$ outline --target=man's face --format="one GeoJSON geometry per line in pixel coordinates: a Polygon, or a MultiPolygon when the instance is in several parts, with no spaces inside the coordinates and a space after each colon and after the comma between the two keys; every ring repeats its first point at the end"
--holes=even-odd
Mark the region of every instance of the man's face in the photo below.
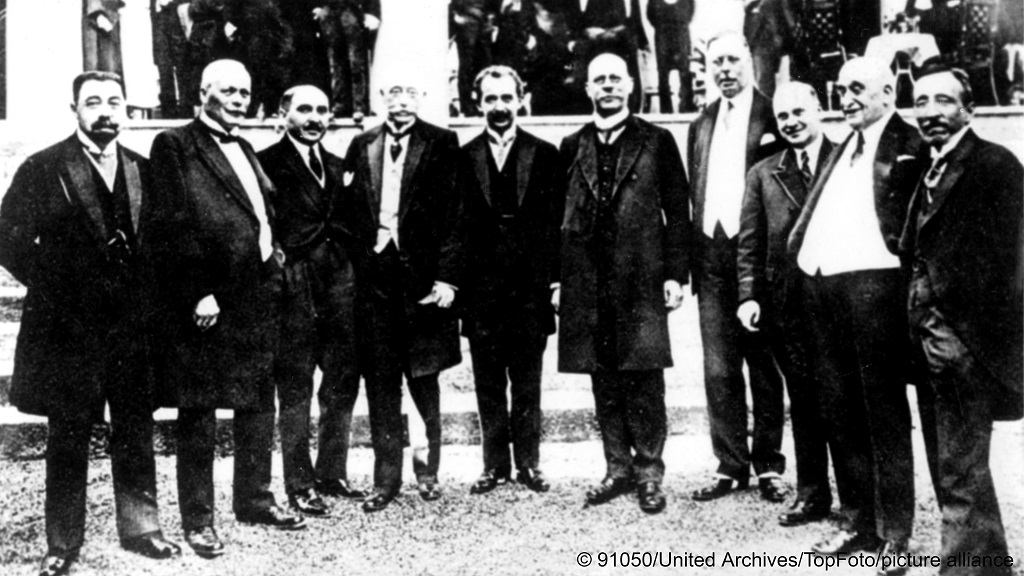
{"type": "Polygon", "coordinates": [[[227,68],[220,77],[216,78],[205,88],[201,89],[201,97],[204,111],[209,116],[227,129],[237,126],[244,118],[250,102],[251,94],[251,81],[249,75],[243,68],[227,68]]]}
{"type": "Polygon", "coordinates": [[[591,63],[588,70],[587,90],[597,113],[603,117],[611,116],[626,108],[629,96],[633,89],[633,82],[629,74],[625,63],[620,57],[604,54],[595,58],[591,63]]]}
{"type": "Polygon", "coordinates": [[[727,35],[713,42],[709,48],[708,57],[709,70],[716,84],[723,95],[727,98],[731,98],[737,95],[749,84],[751,75],[751,57],[739,36],[727,35]]]}
{"type": "Polygon", "coordinates": [[[815,140],[820,133],[821,129],[820,107],[817,98],[808,91],[803,89],[780,87],[774,98],[773,106],[780,131],[789,143],[796,148],[802,148],[815,140]]]}
{"type": "Polygon", "coordinates": [[[77,102],[73,105],[73,109],[77,116],[78,124],[82,131],[98,144],[105,145],[118,135],[120,125],[126,118],[124,99],[121,87],[117,82],[101,80],[88,80],[81,87],[77,102]]]}
{"type": "Polygon", "coordinates": [[[973,115],[974,105],[964,106],[962,98],[962,86],[952,73],[940,73],[922,77],[915,84],[915,98],[914,102],[916,117],[923,139],[929,144],[935,146],[944,146],[952,136],[969,123],[973,115]]]}
{"type": "Polygon", "coordinates": [[[395,84],[381,91],[387,110],[389,119],[395,124],[402,125],[409,123],[415,119],[419,109],[423,93],[417,86],[402,84],[395,84]]]}
{"type": "Polygon", "coordinates": [[[308,145],[314,144],[320,141],[324,136],[331,117],[329,103],[326,95],[318,89],[310,86],[297,88],[292,95],[290,107],[285,112],[286,126],[288,131],[295,139],[308,145]]]}
{"type": "Polygon", "coordinates": [[[854,60],[844,67],[840,73],[836,88],[841,98],[841,106],[847,123],[855,130],[863,130],[876,122],[884,116],[889,109],[892,91],[882,76],[868,66],[861,66],[859,61],[854,60]]]}
{"type": "Polygon", "coordinates": [[[496,132],[503,133],[514,125],[515,119],[522,105],[522,101],[517,94],[516,83],[511,76],[503,76],[499,78],[488,76],[482,80],[480,87],[480,109],[486,119],[488,126],[496,132]]]}

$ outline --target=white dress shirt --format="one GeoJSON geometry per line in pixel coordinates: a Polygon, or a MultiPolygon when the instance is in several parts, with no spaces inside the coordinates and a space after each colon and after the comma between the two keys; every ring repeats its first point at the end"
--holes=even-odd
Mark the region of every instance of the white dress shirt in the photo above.
{"type": "Polygon", "coordinates": [[[499,134],[488,127],[485,129],[488,143],[499,172],[503,169],[505,163],[516,138],[517,132],[517,128],[513,125],[502,134],[499,134]]]}
{"type": "Polygon", "coordinates": [[[804,151],[808,156],[808,167],[812,176],[816,175],[818,163],[824,137],[820,132],[815,139],[802,148],[792,147],[797,159],[797,168],[801,170],[803,166],[801,156],[804,151]]]}
{"type": "Polygon", "coordinates": [[[316,178],[321,188],[325,188],[326,168],[320,153],[318,144],[311,146],[301,142],[288,133],[288,139],[292,142],[310,173],[316,178]],[[321,173],[318,177],[310,166],[310,150],[321,164],[321,173]]]}
{"type": "Polygon", "coordinates": [[[112,139],[105,148],[101,150],[98,145],[94,142],[79,128],[76,132],[78,138],[87,153],[86,155],[102,177],[107,187],[107,192],[113,192],[118,168],[117,142],[117,138],[112,139]]]}
{"type": "Polygon", "coordinates": [[[402,138],[396,139],[389,131],[385,130],[383,153],[383,170],[381,182],[381,196],[378,233],[374,251],[378,253],[382,252],[387,245],[389,241],[393,241],[396,247],[400,246],[399,241],[399,215],[402,181],[407,154],[411,136],[409,132],[413,127],[414,121],[404,128],[402,138]],[[392,159],[391,153],[392,145],[398,140],[401,144],[401,150],[397,158],[392,159]]]}
{"type": "Polygon", "coordinates": [[[931,191],[939,182],[946,169],[948,164],[942,161],[950,152],[956,148],[960,141],[969,129],[969,127],[965,126],[947,140],[946,144],[938,148],[932,147],[930,150],[930,155],[932,162],[929,168],[925,173],[925,177],[924,181],[928,202],[932,201],[931,191]]]}
{"type": "Polygon", "coordinates": [[[738,234],[740,223],[740,215],[745,188],[746,166],[746,147],[750,118],[753,102],[753,88],[749,86],[731,99],[722,98],[717,117],[709,152],[702,230],[706,236],[713,237],[716,224],[720,223],[727,237],[732,238],[738,234]]]}
{"type": "Polygon", "coordinates": [[[591,118],[598,132],[598,141],[604,144],[613,144],[621,135],[625,128],[625,123],[630,115],[630,111],[625,107],[617,113],[607,117],[603,117],[595,113],[591,118]],[[611,130],[606,140],[602,133],[611,130]]]}

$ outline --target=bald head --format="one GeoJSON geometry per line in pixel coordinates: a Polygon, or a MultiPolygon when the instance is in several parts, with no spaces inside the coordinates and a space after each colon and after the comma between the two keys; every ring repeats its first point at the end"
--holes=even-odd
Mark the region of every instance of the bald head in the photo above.
{"type": "Polygon", "coordinates": [[[836,87],[841,99],[841,106],[847,122],[854,130],[863,131],[888,114],[895,107],[895,78],[890,69],[888,63],[880,59],[864,57],[851,60],[844,65],[840,72],[836,87]]]}
{"type": "Polygon", "coordinates": [[[200,92],[200,97],[204,112],[212,119],[228,130],[238,125],[244,118],[250,102],[251,92],[251,79],[244,66],[239,62],[232,60],[217,60],[208,65],[203,71],[200,92]]]}
{"type": "Polygon", "coordinates": [[[623,58],[613,53],[601,53],[590,62],[588,69],[587,91],[593,103],[597,114],[604,117],[611,116],[618,113],[626,108],[629,96],[633,90],[633,81],[628,72],[627,64],[623,58]]]}
{"type": "Polygon", "coordinates": [[[781,133],[794,148],[803,148],[817,139],[821,131],[821,112],[817,92],[810,85],[799,82],[790,82],[777,87],[773,100],[773,108],[778,124],[781,133]]]}
{"type": "Polygon", "coordinates": [[[292,137],[305,144],[312,145],[320,141],[324,136],[331,117],[331,112],[328,98],[324,92],[312,85],[298,85],[287,90],[281,100],[280,110],[286,121],[286,128],[292,137]]]}

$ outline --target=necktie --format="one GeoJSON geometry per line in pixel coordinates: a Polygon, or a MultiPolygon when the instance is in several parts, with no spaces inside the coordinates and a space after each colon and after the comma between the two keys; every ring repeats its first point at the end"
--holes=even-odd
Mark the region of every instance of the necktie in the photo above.
{"type": "Polygon", "coordinates": [[[947,163],[947,158],[944,156],[940,156],[933,161],[933,165],[926,174],[924,179],[924,183],[926,187],[926,196],[929,204],[933,201],[932,192],[938,185],[947,163]]]}
{"type": "Polygon", "coordinates": [[[731,130],[731,125],[733,120],[732,116],[735,109],[735,104],[731,100],[727,100],[723,122],[724,127],[728,130],[731,130]]]}
{"type": "Polygon", "coordinates": [[[322,179],[324,174],[322,165],[315,152],[312,146],[309,149],[309,166],[311,170],[318,180],[322,179]]]}
{"type": "Polygon", "coordinates": [[[813,174],[810,167],[810,160],[808,152],[806,150],[802,150],[800,154],[801,164],[801,175],[806,186],[809,188],[813,179],[813,174]]]}
{"type": "Polygon", "coordinates": [[[390,147],[390,152],[392,161],[396,161],[403,151],[402,140],[404,137],[408,136],[409,132],[408,125],[406,125],[406,129],[401,131],[396,131],[391,125],[386,123],[385,126],[385,132],[391,136],[393,140],[393,142],[390,147]]]}
{"type": "Polygon", "coordinates": [[[396,161],[401,154],[403,148],[400,140],[396,139],[392,144],[390,148],[390,153],[392,161],[396,161]]]}
{"type": "Polygon", "coordinates": [[[490,140],[497,148],[495,158],[497,166],[501,171],[505,163],[512,141],[511,139],[499,139],[492,136],[490,140]]]}
{"type": "Polygon", "coordinates": [[[856,163],[859,158],[863,155],[865,142],[864,137],[862,132],[857,131],[857,139],[856,146],[853,153],[851,157],[851,166],[856,163]]]}

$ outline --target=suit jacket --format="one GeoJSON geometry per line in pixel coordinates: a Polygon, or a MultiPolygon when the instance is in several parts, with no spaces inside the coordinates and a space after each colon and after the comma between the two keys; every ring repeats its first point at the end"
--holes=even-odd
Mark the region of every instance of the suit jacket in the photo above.
{"type": "MultiPolygon", "coordinates": [[[[923,182],[917,186],[899,246],[902,252],[913,259],[915,269],[926,273],[932,285],[935,304],[973,355],[994,376],[1002,388],[993,399],[1002,419],[1020,419],[1024,411],[1021,399],[1024,385],[1022,319],[1024,312],[1022,308],[1022,224],[1024,168],[1016,157],[1004,147],[980,138],[972,131],[965,134],[955,149],[947,153],[948,164],[932,196],[934,204],[931,216],[919,223],[925,192],[923,182]]],[[[924,148],[921,162],[930,162],[924,148]]]]}
{"type": "MultiPolygon", "coordinates": [[[[273,406],[273,383],[270,375],[277,321],[272,311],[273,294],[267,278],[281,271],[274,256],[264,263],[259,245],[259,223],[253,207],[233,168],[206,126],[198,119],[189,124],[157,134],[150,155],[154,168],[155,200],[143,214],[143,224],[151,235],[154,265],[160,281],[166,316],[163,329],[165,373],[172,393],[170,401],[189,408],[262,409],[273,406]],[[192,315],[199,300],[212,293],[221,309],[215,326],[203,332],[196,326],[192,315]]],[[[269,220],[273,224],[272,198],[273,185],[261,167],[251,146],[244,140],[239,141],[257,176],[269,220]]]]}
{"type": "Polygon", "coordinates": [[[490,335],[504,328],[511,328],[523,336],[552,334],[555,329],[554,312],[550,303],[550,285],[557,274],[555,269],[564,196],[563,171],[556,147],[518,128],[513,150],[515,154],[518,204],[514,222],[506,226],[503,217],[494,204],[490,182],[490,147],[486,131],[472,140],[463,148],[462,188],[467,224],[466,267],[462,289],[463,335],[469,337],[490,335]]]}
{"type": "MultiPolygon", "coordinates": [[[[461,362],[458,334],[458,322],[453,310],[415,304],[429,294],[436,280],[462,287],[465,245],[462,201],[457,188],[459,161],[458,139],[454,133],[418,119],[412,128],[408,140],[400,194],[398,244],[406,280],[403,284],[407,313],[413,320],[410,366],[413,377],[434,373],[461,362]]],[[[350,179],[344,209],[338,213],[344,230],[352,239],[351,252],[357,275],[357,293],[367,286],[360,279],[370,264],[378,231],[384,161],[385,133],[382,125],[359,134],[351,143],[344,162],[345,179],[350,179]]],[[[458,292],[455,305],[460,305],[458,292]]],[[[357,299],[357,315],[361,306],[357,299]]]]}
{"type": "MultiPolygon", "coordinates": [[[[875,207],[883,239],[890,252],[897,255],[899,241],[905,221],[910,198],[923,166],[916,156],[922,144],[918,130],[903,120],[898,114],[894,114],[884,129],[874,158],[873,177],[875,207]]],[[[787,248],[793,258],[797,258],[813,213],[835,166],[845,149],[854,139],[855,134],[851,133],[820,172],[787,241],[787,248]]]]}
{"type": "MultiPolygon", "coordinates": [[[[613,203],[616,225],[611,269],[610,289],[617,295],[615,321],[618,370],[648,370],[672,366],[663,284],[670,279],[685,285],[689,271],[690,220],[687,209],[688,185],[677,145],[670,132],[632,115],[619,139],[620,153],[616,170],[613,203]]],[[[597,347],[602,336],[599,332],[597,290],[598,266],[603,265],[598,242],[598,202],[597,131],[593,123],[589,123],[563,140],[561,147],[562,162],[568,169],[564,216],[562,221],[559,371],[591,373],[598,369],[597,347]]]]}
{"type": "MultiPolygon", "coordinates": [[[[691,182],[693,217],[693,244],[694,248],[692,265],[694,294],[698,291],[701,274],[700,262],[704,247],[704,235],[702,227],[706,197],[707,177],[712,140],[722,99],[719,99],[709,105],[691,125],[688,132],[687,153],[688,171],[691,182]]],[[[772,109],[771,100],[755,89],[751,109],[745,153],[744,173],[760,160],[780,150],[784,145],[778,130],[772,109]]]]}
{"type": "MultiPolygon", "coordinates": [[[[761,161],[748,172],[739,233],[737,270],[739,279],[739,302],[755,299],[769,316],[782,313],[785,309],[786,295],[795,263],[786,250],[787,239],[810,191],[804,183],[794,149],[787,149],[761,161]]],[[[833,152],[834,145],[824,135],[814,174],[819,174],[833,152]]]]}
{"type": "MultiPolygon", "coordinates": [[[[104,218],[100,195],[109,193],[97,189],[92,166],[76,134],[28,158],[17,171],[0,207],[0,262],[27,290],[17,343],[11,395],[11,403],[27,413],[46,415],[53,409],[96,409],[102,419],[105,366],[111,358],[114,332],[136,339],[135,353],[147,354],[153,288],[145,258],[137,255],[127,265],[112,254],[108,244],[112,234],[104,218]]],[[[119,169],[128,193],[132,223],[137,229],[143,201],[150,202],[148,161],[125,147],[118,146],[119,169]]],[[[149,401],[152,383],[140,374],[136,396],[149,401]]],[[[142,232],[136,233],[136,251],[148,241],[142,232]]]]}

